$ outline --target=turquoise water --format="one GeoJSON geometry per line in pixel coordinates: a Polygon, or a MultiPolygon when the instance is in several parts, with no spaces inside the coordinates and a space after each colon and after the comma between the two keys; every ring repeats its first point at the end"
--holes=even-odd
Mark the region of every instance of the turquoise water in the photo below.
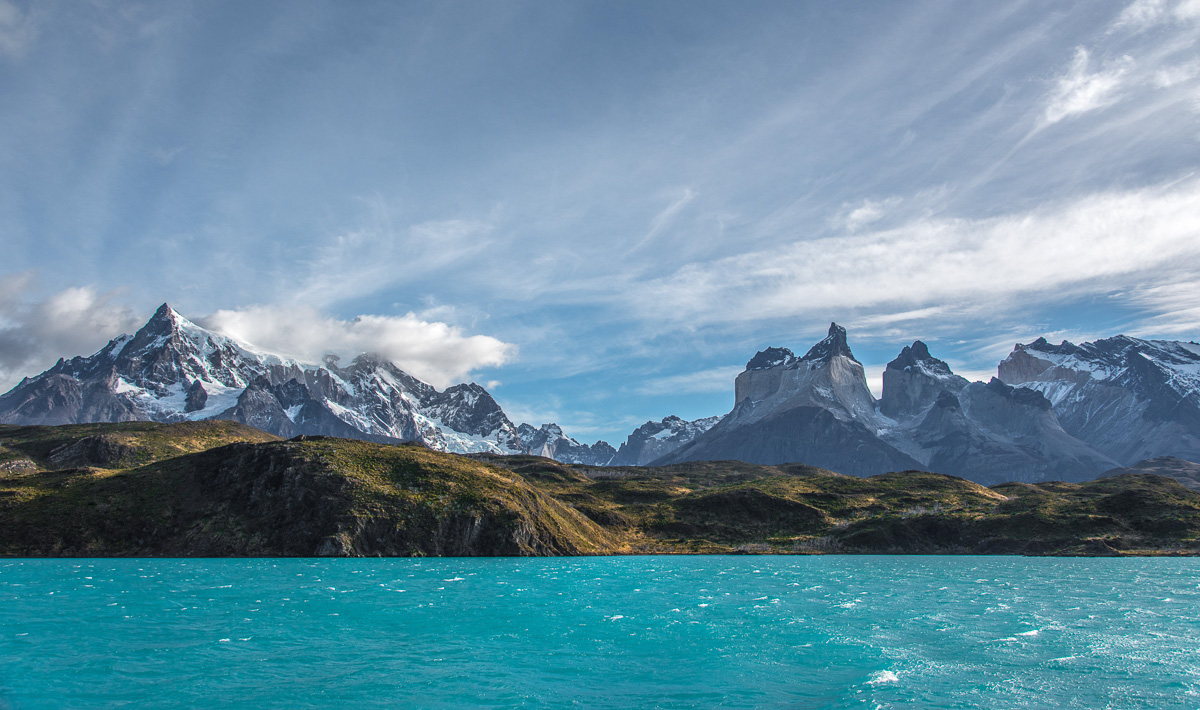
{"type": "Polygon", "coordinates": [[[249,560],[0,560],[0,708],[112,707],[579,708],[1129,708],[1200,707],[1200,559],[1033,559],[1002,557],[629,557],[625,558],[249,560]]]}

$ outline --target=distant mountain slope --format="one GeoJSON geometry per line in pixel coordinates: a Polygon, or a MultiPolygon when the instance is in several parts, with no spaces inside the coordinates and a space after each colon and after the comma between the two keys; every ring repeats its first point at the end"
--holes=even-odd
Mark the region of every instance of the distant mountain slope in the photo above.
{"type": "Polygon", "coordinates": [[[675,416],[669,416],[657,422],[651,421],[647,422],[633,431],[621,445],[607,465],[614,466],[646,465],[655,460],[659,459],[691,441],[714,426],[721,418],[716,416],[687,421],[675,416]]]}
{"type": "Polygon", "coordinates": [[[1168,456],[1144,460],[1131,466],[1110,470],[1100,476],[1106,478],[1130,474],[1150,474],[1172,478],[1189,489],[1200,492],[1200,464],[1168,456]]]}
{"type": "Polygon", "coordinates": [[[528,424],[522,424],[516,429],[521,443],[528,453],[554,459],[560,462],[602,466],[608,464],[616,453],[615,449],[605,441],[599,441],[592,445],[583,444],[564,434],[562,429],[556,423],[548,423],[539,428],[535,428],[528,424]]]}
{"type": "Polygon", "coordinates": [[[1144,340],[1121,335],[1078,345],[1065,341],[1055,346],[1042,339],[1016,347],[999,366],[999,378],[1007,383],[1038,390],[1047,397],[1066,431],[1114,459],[1126,465],[1161,455],[1200,460],[1200,345],[1189,342],[1144,340]]]}
{"type": "Polygon", "coordinates": [[[691,442],[654,462],[658,465],[706,459],[736,459],[765,464],[797,461],[855,475],[872,475],[894,470],[925,469],[984,482],[1090,479],[1117,463],[1063,431],[1049,402],[1038,392],[1009,386],[995,379],[988,383],[972,383],[954,374],[946,363],[932,356],[920,340],[905,348],[884,370],[883,398],[877,403],[867,386],[863,369],[850,350],[845,330],[832,323],[827,337],[798,359],[787,348],[770,348],[755,355],[735,381],[735,408],[717,424],[691,442]]]}
{"type": "Polygon", "coordinates": [[[1009,386],[994,378],[988,383],[972,382],[953,374],[948,365],[930,354],[926,345],[917,340],[888,365],[883,374],[883,396],[879,403],[882,423],[880,436],[921,461],[923,468],[993,484],[1006,481],[1089,480],[1116,463],[1063,430],[1049,402],[1037,391],[1009,386]]]}
{"type": "Polygon", "coordinates": [[[378,441],[417,440],[438,451],[515,453],[523,451],[515,427],[488,392],[476,384],[462,384],[440,391],[400,370],[388,360],[366,353],[342,368],[334,358],[321,365],[301,363],[262,352],[195,325],[164,304],[136,334],[118,337],[92,356],[62,360],[41,375],[26,379],[0,398],[0,423],[53,424],[147,420],[165,422],[221,418],[241,422],[284,437],[306,434],[332,435],[378,441]]]}

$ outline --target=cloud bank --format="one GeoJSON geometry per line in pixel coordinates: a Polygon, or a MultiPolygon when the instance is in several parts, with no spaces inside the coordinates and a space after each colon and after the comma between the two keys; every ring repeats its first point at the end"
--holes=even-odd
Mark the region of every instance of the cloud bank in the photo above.
{"type": "Polygon", "coordinates": [[[631,295],[630,308],[653,308],[655,318],[701,323],[732,322],[868,309],[884,313],[907,312],[905,320],[948,315],[942,305],[953,304],[952,311],[1050,294],[1057,300],[1087,290],[1132,287],[1147,278],[1170,281],[1190,276],[1176,273],[1176,266],[1200,260],[1200,180],[1193,178],[1180,183],[1137,190],[1102,192],[1027,211],[985,219],[921,218],[891,229],[795,242],[776,250],[751,252],[711,262],[689,264],[667,277],[649,281],[631,295]]]}
{"type": "Polygon", "coordinates": [[[4,392],[17,384],[22,377],[36,374],[50,367],[58,358],[90,354],[98,350],[110,339],[124,332],[131,332],[141,323],[132,310],[125,305],[115,302],[119,295],[117,291],[99,293],[88,287],[68,288],[43,299],[32,295],[35,279],[32,273],[0,277],[0,392],[4,392]]]}
{"type": "Polygon", "coordinates": [[[487,335],[465,335],[460,328],[444,323],[426,321],[411,313],[400,316],[361,315],[349,321],[324,316],[314,308],[303,306],[256,306],[237,310],[221,310],[197,321],[207,327],[266,351],[308,362],[319,362],[327,354],[333,354],[345,360],[364,352],[376,353],[390,360],[403,370],[439,388],[464,380],[476,369],[503,365],[516,355],[516,347],[487,335]]]}

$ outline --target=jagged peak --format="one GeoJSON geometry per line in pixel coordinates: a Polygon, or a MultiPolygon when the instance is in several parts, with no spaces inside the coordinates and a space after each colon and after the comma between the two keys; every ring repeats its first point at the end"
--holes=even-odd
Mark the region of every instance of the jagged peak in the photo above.
{"type": "Polygon", "coordinates": [[[915,340],[912,345],[903,347],[899,355],[893,360],[887,364],[886,369],[893,370],[903,370],[907,368],[914,367],[932,374],[941,375],[953,375],[952,371],[946,362],[932,356],[926,344],[920,340],[915,340]]]}
{"type": "Polygon", "coordinates": [[[767,349],[758,352],[746,365],[746,370],[758,370],[767,369],[781,365],[788,364],[794,360],[794,354],[787,348],[768,347],[767,349]]]}
{"type": "Polygon", "coordinates": [[[815,361],[829,361],[833,356],[843,355],[857,362],[848,345],[846,329],[831,321],[827,336],[811,348],[800,360],[815,361]]]}

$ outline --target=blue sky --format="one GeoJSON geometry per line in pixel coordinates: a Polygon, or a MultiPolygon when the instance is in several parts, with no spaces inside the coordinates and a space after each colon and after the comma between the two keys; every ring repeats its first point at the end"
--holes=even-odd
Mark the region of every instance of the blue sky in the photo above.
{"type": "Polygon", "coordinates": [[[757,350],[773,345],[803,351],[839,321],[877,391],[883,365],[917,337],[968,378],[986,378],[1014,343],[1038,338],[1085,340],[1117,334],[1196,340],[1200,328],[1200,0],[969,3],[625,2],[0,2],[0,389],[45,368],[61,355],[90,354],[117,333],[135,328],[164,300],[197,321],[297,358],[374,348],[438,386],[469,379],[486,384],[515,421],[557,422],[578,439],[620,441],[635,425],[671,414],[692,418],[729,411],[735,375],[757,350]]]}

